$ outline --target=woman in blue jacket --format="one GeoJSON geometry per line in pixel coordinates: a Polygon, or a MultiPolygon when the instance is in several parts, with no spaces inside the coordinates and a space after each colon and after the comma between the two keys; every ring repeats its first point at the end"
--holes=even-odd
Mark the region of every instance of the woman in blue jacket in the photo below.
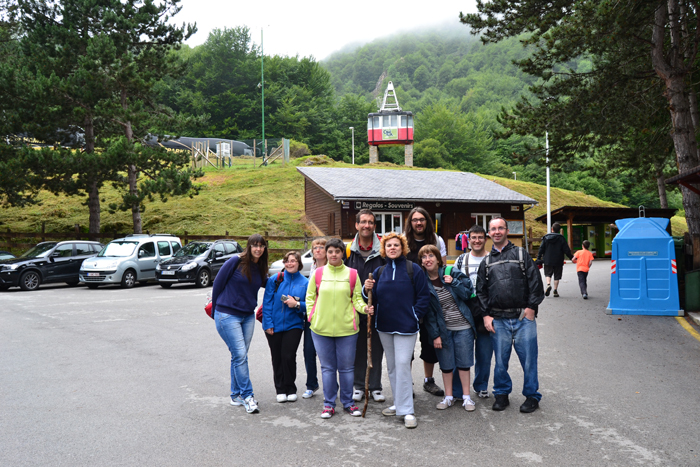
{"type": "Polygon", "coordinates": [[[278,282],[277,275],[270,277],[267,282],[263,303],[263,318],[262,323],[270,349],[272,361],[273,375],[277,396],[277,402],[297,401],[297,388],[295,384],[296,374],[296,355],[304,327],[305,307],[305,297],[309,281],[299,271],[301,264],[301,258],[298,252],[292,251],[285,254],[283,259],[284,267],[282,283],[278,282]]]}
{"type": "Polygon", "coordinates": [[[383,346],[394,400],[394,405],[381,411],[386,416],[396,415],[404,417],[404,423],[407,428],[417,427],[417,421],[414,413],[412,383],[411,363],[419,329],[419,321],[428,312],[430,295],[425,274],[418,264],[407,262],[406,254],[410,251],[405,237],[392,232],[381,238],[380,254],[386,259],[386,264],[376,269],[373,273],[374,280],[370,279],[365,281],[365,291],[372,289],[375,318],[375,326],[383,346]]]}
{"type": "Polygon", "coordinates": [[[463,397],[463,407],[468,411],[475,411],[475,405],[469,396],[470,378],[470,368],[474,362],[474,333],[476,328],[474,319],[466,302],[474,292],[470,278],[454,267],[448,275],[442,263],[440,251],[433,245],[425,245],[419,250],[418,257],[428,278],[430,293],[430,309],[423,321],[436,351],[445,387],[445,398],[437,405],[437,409],[443,410],[453,405],[453,376],[456,368],[463,387],[467,389],[463,397]]]}
{"type": "Polygon", "coordinates": [[[212,298],[212,308],[217,330],[229,348],[231,355],[231,404],[235,406],[245,406],[247,413],[255,413],[259,412],[249,375],[247,355],[254,330],[258,291],[262,287],[268,271],[268,262],[267,243],[261,235],[255,234],[249,237],[245,251],[240,256],[236,255],[225,262],[217,275],[213,285],[212,298]]]}

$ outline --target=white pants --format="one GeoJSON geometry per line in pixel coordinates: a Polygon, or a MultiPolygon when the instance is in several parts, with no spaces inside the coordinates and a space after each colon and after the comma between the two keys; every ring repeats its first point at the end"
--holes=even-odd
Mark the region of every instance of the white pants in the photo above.
{"type": "Polygon", "coordinates": [[[411,363],[417,338],[417,334],[409,335],[394,334],[382,332],[378,332],[384,351],[386,357],[388,374],[394,399],[394,404],[396,408],[396,415],[399,416],[414,414],[413,395],[413,385],[411,369],[411,363]]]}

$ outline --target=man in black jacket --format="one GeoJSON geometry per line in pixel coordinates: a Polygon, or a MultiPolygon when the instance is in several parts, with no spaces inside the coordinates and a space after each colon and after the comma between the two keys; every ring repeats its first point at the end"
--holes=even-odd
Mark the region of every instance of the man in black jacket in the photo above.
{"type": "MultiPolygon", "coordinates": [[[[363,209],[357,213],[355,226],[357,233],[350,247],[348,256],[345,261],[345,266],[358,270],[358,286],[362,287],[371,272],[386,263],[380,254],[380,242],[378,237],[375,233],[375,217],[371,210],[363,209]]],[[[359,332],[356,347],[354,374],[354,387],[353,400],[361,401],[364,396],[365,379],[367,366],[367,316],[360,313],[359,332]]],[[[381,385],[383,348],[377,332],[373,330],[371,339],[372,349],[372,369],[370,370],[369,389],[374,400],[381,403],[386,399],[382,392],[382,383],[381,385]]],[[[374,316],[370,325],[374,328],[374,316]]]]}
{"type": "Polygon", "coordinates": [[[492,250],[479,266],[477,285],[477,296],[484,311],[484,326],[492,335],[495,362],[493,392],[495,399],[492,410],[503,411],[509,404],[508,396],[512,390],[512,382],[507,370],[512,348],[514,348],[519,358],[524,374],[523,394],[526,398],[519,410],[524,413],[531,413],[538,409],[542,395],[538,392],[537,358],[538,354],[536,321],[537,307],[544,299],[544,291],[539,271],[525,250],[512,244],[507,238],[508,232],[507,223],[503,218],[495,217],[489,222],[489,235],[493,242],[492,250]]]}
{"type": "Polygon", "coordinates": [[[547,288],[544,295],[548,297],[552,290],[551,281],[553,275],[554,277],[554,284],[553,297],[559,297],[558,290],[558,285],[563,273],[563,263],[566,255],[573,260],[573,256],[569,246],[565,237],[559,233],[561,229],[559,222],[552,224],[552,232],[544,236],[537,256],[538,265],[544,263],[544,271],[547,284],[547,288]]]}

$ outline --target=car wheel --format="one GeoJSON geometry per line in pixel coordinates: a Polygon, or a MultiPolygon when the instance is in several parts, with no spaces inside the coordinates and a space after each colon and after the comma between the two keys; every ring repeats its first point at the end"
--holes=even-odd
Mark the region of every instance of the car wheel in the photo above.
{"type": "Polygon", "coordinates": [[[202,288],[207,287],[210,283],[210,272],[206,269],[201,269],[198,274],[196,282],[196,286],[202,288]]]}
{"type": "Polygon", "coordinates": [[[89,289],[96,289],[98,288],[98,284],[91,283],[87,283],[89,284],[86,284],[89,289]]]}
{"type": "Polygon", "coordinates": [[[166,288],[166,289],[171,287],[173,285],[170,283],[161,283],[159,284],[162,288],[166,288]]]}
{"type": "Polygon", "coordinates": [[[20,285],[21,289],[27,291],[34,290],[38,288],[41,282],[40,276],[37,272],[33,271],[28,271],[21,275],[20,281],[20,285]]]}
{"type": "Polygon", "coordinates": [[[126,288],[131,288],[135,285],[136,281],[136,274],[134,270],[133,269],[129,269],[124,272],[121,282],[121,287],[126,288]]]}
{"type": "Polygon", "coordinates": [[[71,282],[66,282],[66,284],[72,287],[74,287],[78,285],[79,283],[79,281],[69,281],[71,282]]]}

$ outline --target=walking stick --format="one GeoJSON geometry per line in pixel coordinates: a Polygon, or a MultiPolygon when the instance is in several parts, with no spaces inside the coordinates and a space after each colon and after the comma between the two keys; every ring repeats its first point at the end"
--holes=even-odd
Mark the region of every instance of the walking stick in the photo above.
{"type": "MultiPolygon", "coordinates": [[[[372,316],[367,316],[367,366],[365,380],[365,400],[364,407],[362,412],[362,416],[364,419],[368,407],[369,399],[369,386],[370,370],[373,368],[372,363],[372,358],[371,335],[372,334],[371,325],[372,316]]],[[[372,306],[372,291],[371,288],[368,292],[368,306],[372,306]]],[[[369,279],[373,279],[372,273],[369,274],[369,279]]]]}

